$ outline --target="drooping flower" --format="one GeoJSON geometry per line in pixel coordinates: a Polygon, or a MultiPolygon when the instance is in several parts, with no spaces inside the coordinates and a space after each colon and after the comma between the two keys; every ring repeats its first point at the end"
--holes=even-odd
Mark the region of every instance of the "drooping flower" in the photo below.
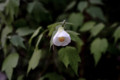
{"type": "Polygon", "coordinates": [[[53,44],[57,46],[64,46],[68,45],[71,41],[70,35],[65,31],[63,27],[59,27],[56,33],[53,38],[53,44]]]}

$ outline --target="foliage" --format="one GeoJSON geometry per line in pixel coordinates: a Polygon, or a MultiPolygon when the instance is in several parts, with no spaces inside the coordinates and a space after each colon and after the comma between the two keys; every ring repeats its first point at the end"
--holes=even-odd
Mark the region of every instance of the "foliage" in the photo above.
{"type": "MultiPolygon", "coordinates": [[[[98,80],[107,79],[106,77],[101,79],[101,75],[96,77],[97,73],[97,67],[104,67],[104,61],[108,61],[111,56],[114,56],[119,58],[120,54],[120,28],[118,22],[110,22],[109,20],[110,18],[107,12],[108,9],[104,8],[105,4],[102,0],[4,0],[0,0],[0,72],[4,73],[8,80],[47,80],[45,79],[52,80],[86,80],[90,78],[90,80],[98,80]],[[52,39],[56,32],[59,26],[62,25],[69,34],[72,40],[70,44],[64,47],[58,47],[52,44],[52,39]],[[94,73],[92,77],[91,78],[91,73],[94,73]],[[91,70],[91,65],[93,67],[91,70]]],[[[115,69],[119,67],[119,65],[115,65],[115,69]]],[[[110,66],[114,64],[111,63],[110,66]]],[[[115,77],[114,79],[118,80],[115,77]]],[[[0,79],[1,80],[1,76],[0,79]]]]}

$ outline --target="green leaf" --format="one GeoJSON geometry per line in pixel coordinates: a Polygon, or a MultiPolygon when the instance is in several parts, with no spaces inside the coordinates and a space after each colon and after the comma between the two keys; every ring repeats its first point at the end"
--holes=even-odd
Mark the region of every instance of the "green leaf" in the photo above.
{"type": "Polygon", "coordinates": [[[29,73],[31,69],[33,70],[34,69],[38,66],[40,58],[42,57],[42,51],[41,50],[36,48],[34,51],[32,56],[29,62],[28,68],[27,71],[27,75],[29,73]]]}
{"type": "Polygon", "coordinates": [[[95,36],[99,34],[100,32],[105,26],[103,23],[100,23],[96,25],[90,30],[91,36],[95,36]]]}
{"type": "Polygon", "coordinates": [[[81,26],[84,20],[84,18],[83,14],[79,13],[73,13],[69,16],[68,21],[72,23],[73,23],[73,30],[77,30],[79,26],[81,26]]]}
{"type": "Polygon", "coordinates": [[[5,5],[7,4],[3,3],[0,3],[0,10],[1,12],[4,11],[5,5]]]}
{"type": "Polygon", "coordinates": [[[44,32],[45,34],[47,30],[46,30],[40,34],[37,41],[36,46],[37,50],[39,45],[39,44],[44,34],[44,32]]]}
{"type": "Polygon", "coordinates": [[[77,9],[82,12],[88,7],[88,5],[87,1],[80,1],[78,4],[77,9]]]}
{"type": "Polygon", "coordinates": [[[40,2],[36,1],[32,1],[34,2],[29,3],[27,9],[28,12],[31,13],[34,11],[36,10],[34,9],[39,9],[45,12],[47,12],[47,11],[40,2]]]}
{"type": "Polygon", "coordinates": [[[56,27],[60,25],[60,23],[55,23],[47,26],[49,31],[48,35],[51,36],[52,34],[56,29],[56,27]]]}
{"type": "Polygon", "coordinates": [[[53,45],[53,38],[55,34],[57,31],[54,31],[51,38],[50,43],[50,48],[51,50],[51,46],[53,45]]]}
{"type": "Polygon", "coordinates": [[[38,27],[37,29],[33,34],[29,40],[29,45],[31,45],[32,39],[36,36],[37,36],[42,27],[38,27]]]}
{"type": "Polygon", "coordinates": [[[100,39],[101,38],[96,38],[91,44],[90,51],[91,49],[91,52],[94,56],[95,62],[95,66],[97,64],[101,57],[102,53],[105,53],[106,49],[107,51],[108,46],[108,42],[106,38],[100,39]]]}
{"type": "Polygon", "coordinates": [[[2,46],[3,48],[5,46],[7,38],[7,35],[12,32],[12,27],[10,26],[6,26],[3,30],[1,34],[1,38],[2,46]]]}
{"type": "Polygon", "coordinates": [[[33,33],[35,30],[31,29],[27,27],[21,27],[23,28],[18,28],[16,31],[16,33],[20,36],[26,36],[33,33]]]}
{"type": "Polygon", "coordinates": [[[33,17],[38,23],[46,19],[46,21],[50,16],[49,17],[48,14],[48,12],[44,7],[42,3],[36,0],[35,1],[28,3],[27,10],[30,15],[31,13],[31,17],[33,17]],[[47,18],[45,17],[48,16],[48,17],[47,18]]]}
{"type": "Polygon", "coordinates": [[[24,41],[23,38],[17,35],[15,35],[11,37],[10,40],[10,41],[14,46],[19,47],[25,48],[25,46],[23,42],[24,41]]]}
{"type": "Polygon", "coordinates": [[[71,9],[75,6],[76,2],[77,1],[73,1],[67,6],[68,7],[64,10],[67,11],[71,9]]]}
{"type": "Polygon", "coordinates": [[[10,23],[14,20],[14,16],[17,16],[19,8],[20,2],[20,0],[8,0],[5,10],[5,14],[9,16],[7,19],[9,24],[12,24],[10,23]]]}
{"type": "Polygon", "coordinates": [[[113,36],[115,40],[116,43],[117,41],[120,37],[120,27],[118,27],[115,31],[113,35],[113,36]]]}
{"type": "Polygon", "coordinates": [[[101,8],[93,6],[92,6],[88,8],[87,9],[87,13],[94,18],[97,18],[101,20],[106,21],[105,16],[104,18],[103,10],[102,12],[101,8]]]}
{"type": "Polygon", "coordinates": [[[82,40],[80,39],[78,35],[79,35],[79,34],[73,31],[68,31],[68,30],[66,31],[70,34],[71,40],[72,40],[76,42],[76,46],[79,54],[79,52],[80,52],[82,47],[84,44],[82,40]]]}
{"type": "Polygon", "coordinates": [[[81,29],[79,30],[83,32],[88,31],[94,27],[95,23],[94,21],[88,21],[90,22],[86,22],[82,27],[83,28],[79,28],[81,29]]]}
{"type": "Polygon", "coordinates": [[[90,0],[90,3],[95,4],[103,4],[101,0],[90,0]]]}
{"type": "Polygon", "coordinates": [[[13,71],[13,67],[14,69],[16,67],[18,62],[19,56],[17,53],[11,53],[10,55],[6,57],[2,65],[2,71],[5,71],[7,76],[9,80],[11,80],[12,75],[13,71]]]}
{"type": "Polygon", "coordinates": [[[62,60],[62,62],[65,66],[67,69],[69,64],[70,65],[72,69],[73,69],[76,74],[78,74],[77,70],[78,72],[78,62],[80,62],[81,61],[79,55],[77,51],[74,47],[70,47],[68,46],[64,48],[61,48],[58,53],[58,55],[61,62],[62,60]]]}
{"type": "Polygon", "coordinates": [[[64,80],[63,76],[59,75],[58,74],[53,72],[54,73],[48,73],[44,75],[44,76],[39,79],[40,80],[45,80],[46,78],[50,80],[57,80],[55,79],[60,80],[64,80]]]}

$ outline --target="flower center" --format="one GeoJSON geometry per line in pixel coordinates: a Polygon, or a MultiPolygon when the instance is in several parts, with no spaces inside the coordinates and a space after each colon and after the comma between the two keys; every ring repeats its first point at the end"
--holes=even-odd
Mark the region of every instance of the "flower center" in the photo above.
{"type": "Polygon", "coordinates": [[[64,37],[60,37],[57,39],[61,42],[62,42],[66,39],[64,37]]]}

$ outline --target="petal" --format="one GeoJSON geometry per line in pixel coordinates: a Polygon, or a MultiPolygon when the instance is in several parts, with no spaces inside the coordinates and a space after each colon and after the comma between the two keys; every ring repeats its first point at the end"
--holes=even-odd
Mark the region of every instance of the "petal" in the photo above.
{"type": "Polygon", "coordinates": [[[70,35],[63,29],[61,28],[59,29],[58,30],[54,36],[53,39],[53,44],[57,46],[64,46],[68,45],[71,41],[70,35]],[[60,37],[64,37],[66,39],[62,42],[60,42],[59,39],[60,37]]]}
{"type": "Polygon", "coordinates": [[[65,46],[69,44],[71,41],[70,35],[69,37],[65,37],[65,41],[63,42],[61,46],[65,46]]]}
{"type": "Polygon", "coordinates": [[[53,40],[53,44],[57,46],[61,46],[61,42],[57,39],[60,37],[54,37],[53,40]]]}

